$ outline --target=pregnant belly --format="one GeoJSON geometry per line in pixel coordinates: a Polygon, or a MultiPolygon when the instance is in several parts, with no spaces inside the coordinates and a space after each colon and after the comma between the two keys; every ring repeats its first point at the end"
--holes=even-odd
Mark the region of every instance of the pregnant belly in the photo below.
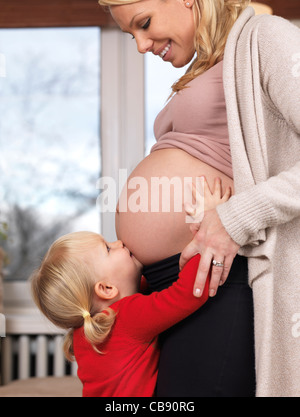
{"type": "Polygon", "coordinates": [[[215,177],[221,177],[223,188],[230,185],[233,189],[233,183],[231,179],[219,171],[195,158],[180,149],[164,149],[155,151],[145,158],[135,169],[128,178],[127,183],[121,193],[116,214],[116,232],[119,240],[120,238],[139,261],[146,265],[153,263],[180,252],[191,240],[190,224],[186,220],[183,204],[190,195],[188,184],[196,181],[196,177],[205,176],[211,188],[215,177]]]}

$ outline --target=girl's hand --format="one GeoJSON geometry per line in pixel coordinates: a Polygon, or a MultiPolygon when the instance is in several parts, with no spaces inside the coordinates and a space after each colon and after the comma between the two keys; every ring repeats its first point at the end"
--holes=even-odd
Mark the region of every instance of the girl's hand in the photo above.
{"type": "Polygon", "coordinates": [[[192,187],[192,196],[195,202],[194,205],[186,202],[184,205],[187,216],[188,214],[187,222],[192,224],[190,228],[192,233],[195,234],[200,227],[200,223],[203,218],[205,212],[209,210],[214,209],[216,206],[225,202],[230,198],[231,194],[231,188],[227,187],[223,196],[222,195],[222,184],[220,178],[215,178],[213,192],[210,189],[205,177],[200,177],[200,181],[197,182],[197,185],[193,184],[192,187]]]}
{"type": "Polygon", "coordinates": [[[179,263],[181,270],[189,259],[200,252],[201,257],[195,282],[194,289],[194,296],[201,297],[209,271],[212,267],[209,296],[213,296],[217,293],[218,286],[223,284],[227,278],[233,261],[238,251],[239,247],[231,238],[226,231],[221,222],[215,208],[218,205],[228,200],[232,192],[228,188],[223,196],[221,194],[221,181],[216,178],[213,192],[212,194],[205,179],[203,185],[203,196],[201,194],[197,188],[193,188],[193,196],[196,201],[196,208],[191,214],[188,206],[188,214],[192,216],[195,221],[191,226],[191,230],[194,235],[193,239],[182,252],[179,263]],[[202,202],[202,210],[199,209],[199,205],[200,199],[204,196],[205,200],[203,210],[203,199],[202,202]],[[213,260],[224,265],[222,266],[212,266],[213,260]]]}

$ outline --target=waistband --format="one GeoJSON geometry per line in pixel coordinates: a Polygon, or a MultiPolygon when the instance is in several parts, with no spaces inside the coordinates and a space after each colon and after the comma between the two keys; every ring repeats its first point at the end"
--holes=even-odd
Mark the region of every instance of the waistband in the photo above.
{"type": "MultiPolygon", "coordinates": [[[[179,253],[147,266],[144,266],[143,270],[143,274],[148,283],[150,290],[155,291],[160,291],[169,287],[172,283],[178,279],[179,269],[179,259],[181,254],[179,253]]],[[[228,286],[232,284],[248,284],[248,267],[247,258],[237,254],[232,264],[230,272],[226,281],[222,287],[228,286]]]]}

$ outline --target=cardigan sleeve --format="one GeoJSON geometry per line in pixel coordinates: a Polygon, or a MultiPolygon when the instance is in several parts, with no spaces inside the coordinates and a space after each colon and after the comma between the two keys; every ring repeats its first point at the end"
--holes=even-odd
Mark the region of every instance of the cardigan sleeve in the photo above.
{"type": "Polygon", "coordinates": [[[123,324],[127,334],[136,339],[147,341],[151,341],[157,335],[182,320],[202,306],[208,299],[209,278],[207,279],[205,288],[201,297],[198,298],[193,295],[193,289],[200,258],[199,254],[191,259],[185,266],[179,274],[179,278],[170,287],[159,292],[154,292],[147,296],[139,294],[123,299],[126,304],[123,305],[123,319],[127,321],[123,324]]]}
{"type": "MultiPolygon", "coordinates": [[[[270,20],[267,16],[261,18],[258,33],[258,44],[260,55],[260,75],[262,94],[265,100],[262,105],[267,105],[275,121],[286,124],[286,131],[291,133],[286,137],[280,139],[285,141],[287,152],[278,158],[278,172],[264,181],[259,182],[233,196],[229,201],[217,207],[218,214],[225,228],[235,242],[242,246],[249,244],[254,245],[260,244],[260,231],[275,226],[291,221],[300,216],[300,32],[299,28],[284,19],[274,16],[270,20]]],[[[274,137],[266,137],[267,147],[276,147],[276,142],[280,138],[274,137]]]]}

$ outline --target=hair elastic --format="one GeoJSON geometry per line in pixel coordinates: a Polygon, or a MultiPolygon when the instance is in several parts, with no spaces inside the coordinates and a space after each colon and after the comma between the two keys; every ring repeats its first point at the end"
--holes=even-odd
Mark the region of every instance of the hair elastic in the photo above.
{"type": "Polygon", "coordinates": [[[84,313],[82,315],[83,318],[85,319],[85,318],[90,316],[90,313],[88,311],[84,311],[84,313]]]}

